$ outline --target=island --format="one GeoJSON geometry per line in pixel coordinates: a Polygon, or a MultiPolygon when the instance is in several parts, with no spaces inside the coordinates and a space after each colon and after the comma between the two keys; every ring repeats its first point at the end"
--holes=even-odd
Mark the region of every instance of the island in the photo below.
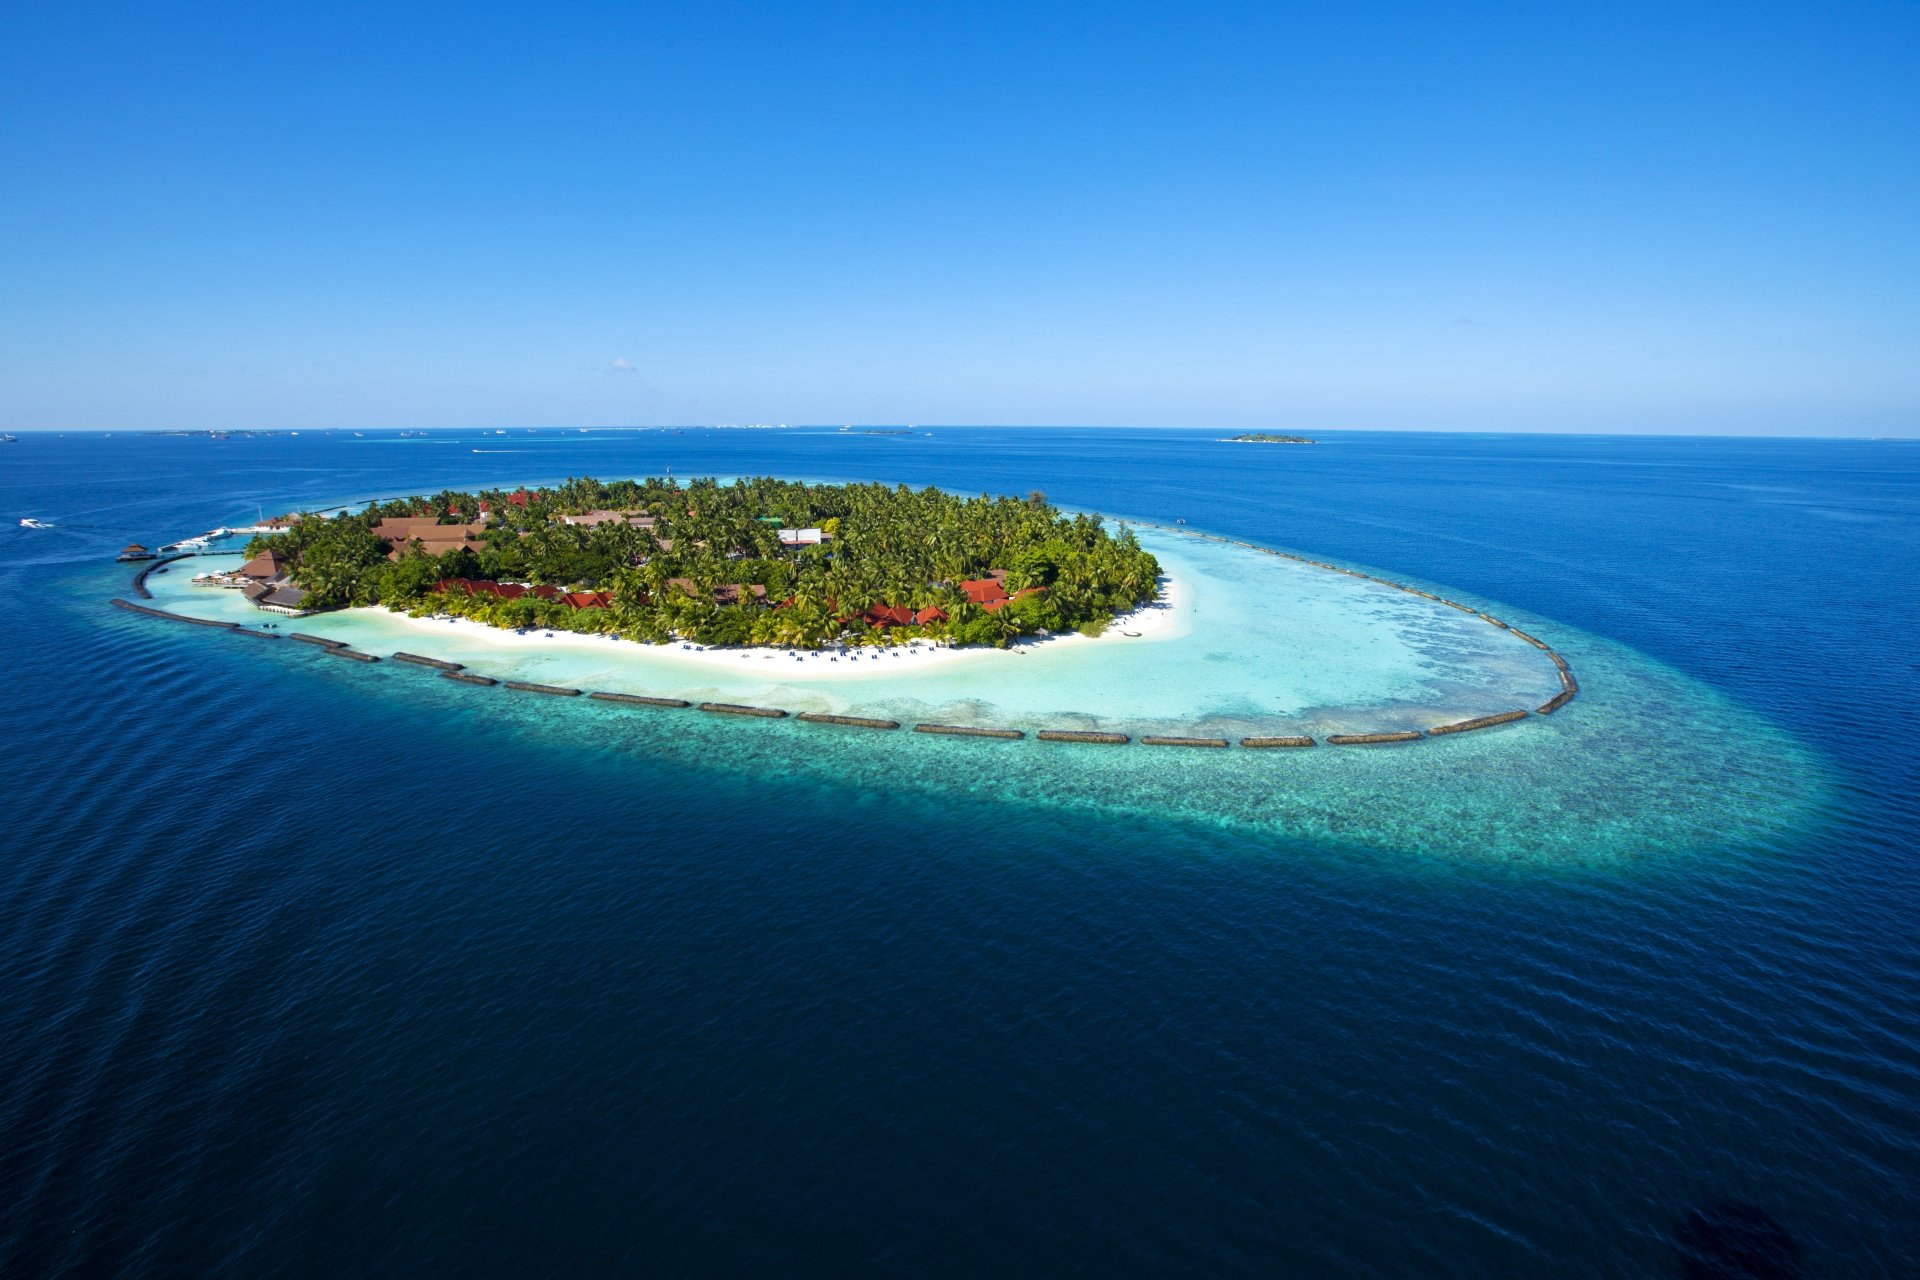
{"type": "Polygon", "coordinates": [[[878,484],[815,484],[769,479],[676,481],[671,478],[441,493],[310,510],[162,545],[112,607],[237,637],[300,642],[274,648],[358,664],[405,662],[466,686],[746,717],[970,738],[1180,748],[1382,747],[1516,726],[1567,707],[1580,691],[1570,663],[1545,640],[1481,608],[1407,582],[1249,541],[1146,521],[1125,525],[1054,509],[1041,492],[993,498],[878,484]],[[209,547],[229,533],[249,538],[244,554],[209,547]],[[206,568],[188,580],[172,563],[195,555],[206,568]]]}
{"type": "Polygon", "coordinates": [[[1244,433],[1233,437],[1223,438],[1223,442],[1235,442],[1273,444],[1296,444],[1305,445],[1317,443],[1313,439],[1301,436],[1264,433],[1244,433]]]}
{"type": "Polygon", "coordinates": [[[1125,526],[1111,532],[1098,515],[1061,513],[1040,495],[964,497],[931,487],[809,484],[772,478],[608,481],[580,478],[549,488],[444,492],[381,502],[328,518],[308,514],[253,538],[232,581],[264,608],[301,613],[349,606],[378,606],[415,616],[454,615],[499,627],[611,634],[640,642],[793,648],[930,639],[954,645],[1005,647],[1019,637],[1073,631],[1098,636],[1117,617],[1155,599],[1161,567],[1125,526]]]}

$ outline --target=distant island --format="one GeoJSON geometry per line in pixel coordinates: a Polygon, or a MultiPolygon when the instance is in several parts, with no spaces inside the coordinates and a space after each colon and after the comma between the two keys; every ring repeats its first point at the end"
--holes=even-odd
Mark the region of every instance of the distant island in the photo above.
{"type": "Polygon", "coordinates": [[[1238,442],[1280,444],[1313,444],[1317,442],[1307,437],[1266,433],[1246,433],[1223,439],[1225,442],[1238,442]]]}
{"type": "Polygon", "coordinates": [[[1110,534],[1098,515],[1063,515],[1037,491],[1026,497],[962,497],[933,488],[808,484],[768,478],[675,480],[602,482],[582,477],[548,489],[453,491],[384,502],[331,518],[306,515],[249,542],[247,563],[225,583],[283,604],[297,595],[299,612],[350,606],[380,606],[418,616],[452,614],[498,626],[618,635],[641,642],[815,648],[828,644],[923,638],[1001,647],[1021,636],[1074,630],[1098,636],[1114,618],[1156,598],[1160,566],[1126,527],[1110,534]]]}
{"type": "Polygon", "coordinates": [[[192,437],[222,440],[233,438],[264,438],[280,436],[298,436],[300,432],[275,429],[163,429],[131,433],[142,435],[172,437],[192,437]]]}

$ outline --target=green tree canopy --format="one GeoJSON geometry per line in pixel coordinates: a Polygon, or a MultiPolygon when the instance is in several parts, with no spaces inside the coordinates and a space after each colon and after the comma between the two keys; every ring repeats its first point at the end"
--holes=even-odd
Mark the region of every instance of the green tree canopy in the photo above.
{"type": "Polygon", "coordinates": [[[1022,635],[1074,628],[1091,632],[1156,595],[1159,567],[1126,527],[1110,534],[1098,516],[1062,514],[1036,491],[1024,498],[956,495],[938,489],[874,484],[823,485],[754,476],[724,485],[715,480],[570,480],[547,489],[452,491],[385,502],[331,519],[309,516],[283,532],[257,537],[248,551],[273,548],[286,557],[292,576],[321,607],[377,604],[403,610],[452,612],[498,625],[609,631],[652,643],[676,637],[705,643],[799,646],[926,634],[964,644],[1004,644],[1022,635]],[[477,545],[429,557],[416,545],[396,549],[373,533],[383,520],[401,516],[459,525],[484,519],[487,528],[477,545]],[[438,586],[451,577],[612,594],[611,606],[579,609],[531,594],[512,601],[438,586]],[[1011,601],[969,604],[960,584],[996,575],[1011,601]],[[821,528],[828,535],[822,544],[782,545],[780,528],[821,528]],[[917,622],[871,621],[870,611],[906,610],[917,622]]]}

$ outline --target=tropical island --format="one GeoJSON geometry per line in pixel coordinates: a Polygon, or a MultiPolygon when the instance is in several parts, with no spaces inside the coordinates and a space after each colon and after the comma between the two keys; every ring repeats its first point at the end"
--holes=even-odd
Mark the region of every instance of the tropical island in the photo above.
{"type": "Polygon", "coordinates": [[[1312,444],[1317,443],[1313,439],[1301,436],[1266,433],[1245,433],[1231,437],[1224,438],[1224,442],[1237,442],[1275,444],[1312,444]]]}
{"type": "Polygon", "coordinates": [[[1097,515],[1063,515],[1037,491],[1024,498],[956,495],[932,488],[808,484],[758,476],[734,482],[572,479],[551,488],[443,492],[384,502],[331,518],[305,516],[251,540],[241,574],[283,601],[298,592],[299,611],[374,605],[416,616],[453,615],[499,627],[618,635],[638,642],[793,648],[930,639],[957,645],[1003,647],[1023,636],[1075,631],[1092,636],[1157,595],[1160,566],[1125,526],[1111,534],[1097,515]]]}

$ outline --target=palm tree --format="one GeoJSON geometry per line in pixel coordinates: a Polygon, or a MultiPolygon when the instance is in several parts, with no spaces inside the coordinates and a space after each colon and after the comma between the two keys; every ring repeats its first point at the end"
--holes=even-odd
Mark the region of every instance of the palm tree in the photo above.
{"type": "Polygon", "coordinates": [[[313,520],[256,541],[287,553],[300,583],[326,602],[414,599],[431,584],[413,568],[391,563],[369,530],[381,517],[411,512],[472,514],[484,499],[493,514],[477,573],[487,577],[606,588],[615,594],[615,606],[602,611],[508,610],[491,596],[436,601],[443,607],[500,620],[528,618],[585,631],[610,627],[654,637],[676,630],[704,633],[735,630],[778,643],[819,643],[877,602],[916,609],[938,603],[951,620],[928,631],[1002,643],[1037,625],[1085,625],[1154,595],[1160,568],[1126,527],[1110,536],[1093,516],[1063,516],[1041,502],[872,484],[814,486],[754,477],[724,487],[709,479],[600,482],[578,476],[517,503],[501,490],[389,502],[341,519],[313,520]],[[684,576],[709,589],[724,582],[763,583],[775,600],[793,599],[777,618],[740,610],[739,627],[720,620],[710,599],[688,599],[663,584],[684,576]],[[959,600],[952,584],[995,567],[1012,570],[1009,587],[1049,585],[1044,602],[997,611],[992,620],[959,600]],[[816,525],[834,535],[826,544],[788,554],[761,517],[774,515],[791,524],[816,525]],[[650,532],[613,520],[591,527],[565,525],[558,515],[602,508],[652,511],[658,522],[650,532]]]}

